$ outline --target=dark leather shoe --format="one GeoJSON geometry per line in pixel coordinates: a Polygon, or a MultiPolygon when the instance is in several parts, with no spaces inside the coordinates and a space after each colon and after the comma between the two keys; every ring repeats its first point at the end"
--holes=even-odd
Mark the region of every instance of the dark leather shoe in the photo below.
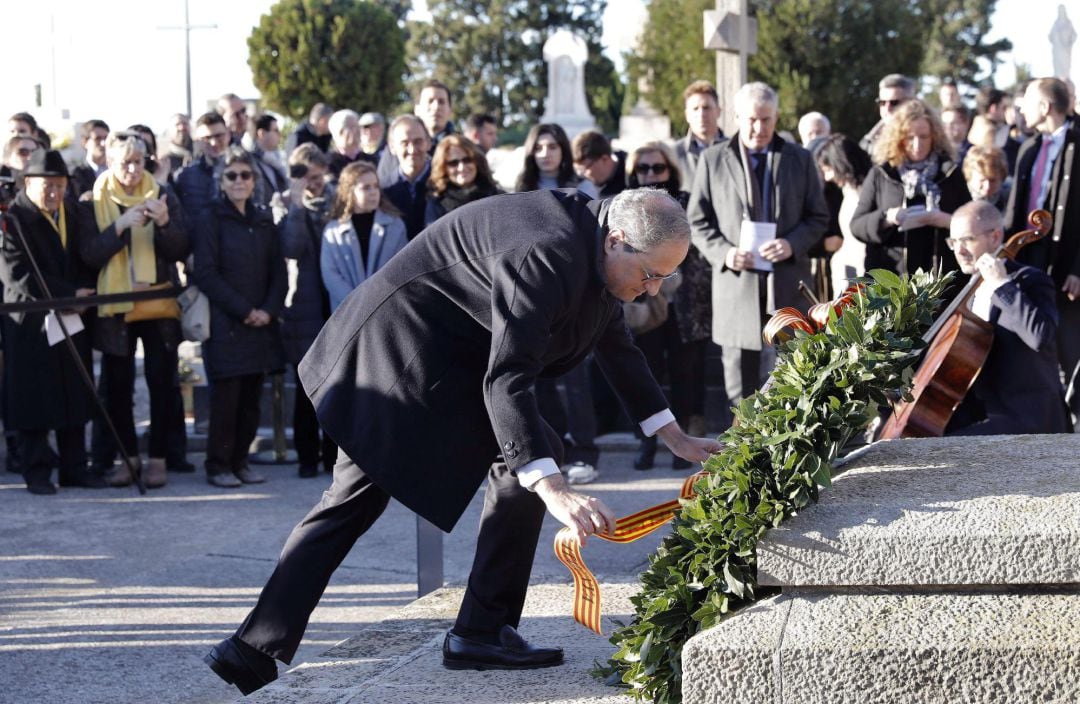
{"type": "Polygon", "coordinates": [[[196,472],[196,466],[192,463],[186,460],[184,460],[173,465],[169,465],[167,468],[167,472],[172,473],[192,473],[196,472]]]}
{"type": "Polygon", "coordinates": [[[693,466],[693,463],[689,461],[677,456],[673,456],[672,463],[672,469],[677,471],[682,470],[688,469],[693,466]]]}
{"type": "Polygon", "coordinates": [[[563,649],[532,646],[520,636],[514,628],[505,624],[497,635],[498,644],[494,644],[457,635],[452,630],[447,632],[443,645],[443,666],[449,669],[500,669],[509,670],[542,668],[558,665],[563,662],[563,649]]]}
{"type": "Polygon", "coordinates": [[[319,470],[318,465],[312,464],[304,465],[306,464],[300,464],[298,471],[298,476],[301,478],[312,478],[317,476],[319,470]]]}
{"type": "Polygon", "coordinates": [[[261,475],[252,470],[246,466],[241,467],[241,468],[234,470],[233,474],[244,484],[256,484],[263,483],[267,480],[261,475]]]}
{"type": "Polygon", "coordinates": [[[245,696],[276,680],[278,675],[275,661],[270,657],[236,640],[235,635],[218,643],[204,658],[204,662],[224,681],[237,687],[245,696]]]}
{"type": "Polygon", "coordinates": [[[58,492],[56,487],[50,480],[45,480],[43,481],[27,482],[26,487],[31,494],[40,495],[54,495],[58,492]]]}
{"type": "Polygon", "coordinates": [[[236,488],[242,486],[242,482],[231,472],[222,472],[220,473],[208,474],[207,479],[208,483],[214,486],[222,488],[236,488]]]}
{"type": "Polygon", "coordinates": [[[634,470],[649,470],[654,466],[656,451],[657,453],[657,439],[653,437],[641,439],[638,454],[633,464],[634,470]]]}
{"type": "Polygon", "coordinates": [[[104,488],[109,486],[103,477],[86,470],[77,474],[67,475],[61,474],[59,481],[59,487],[104,488]]]}

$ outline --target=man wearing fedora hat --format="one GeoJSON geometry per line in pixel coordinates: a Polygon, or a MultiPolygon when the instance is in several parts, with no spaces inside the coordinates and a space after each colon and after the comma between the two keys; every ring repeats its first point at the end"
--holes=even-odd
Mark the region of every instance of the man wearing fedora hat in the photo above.
{"type": "MultiPolygon", "coordinates": [[[[84,430],[93,408],[92,392],[85,386],[69,349],[63,344],[49,345],[46,327],[57,325],[54,315],[41,312],[10,313],[4,322],[5,400],[8,408],[19,410],[6,419],[9,427],[17,431],[27,489],[33,494],[53,494],[57,491],[50,478],[53,456],[47,439],[50,431],[55,433],[60,464],[59,485],[98,488],[106,486],[104,480],[88,472],[84,430]]],[[[6,303],[51,298],[83,297],[92,294],[96,275],[78,257],[77,204],[65,195],[68,183],[68,170],[59,152],[36,150],[23,172],[24,185],[12,203],[0,242],[0,275],[6,303]]],[[[88,333],[76,332],[71,339],[86,368],[91,366],[91,347],[88,333]]],[[[57,313],[79,313],[83,311],[57,311],[57,313]]]]}

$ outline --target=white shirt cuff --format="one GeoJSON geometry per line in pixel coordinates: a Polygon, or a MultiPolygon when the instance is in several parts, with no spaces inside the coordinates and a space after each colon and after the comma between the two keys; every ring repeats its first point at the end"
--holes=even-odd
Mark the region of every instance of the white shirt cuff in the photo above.
{"type": "Polygon", "coordinates": [[[523,487],[531,491],[536,483],[544,477],[559,473],[559,468],[556,464],[553,458],[539,458],[528,463],[515,471],[519,482],[523,487]]]}
{"type": "Polygon", "coordinates": [[[666,409],[651,416],[639,424],[644,436],[651,437],[660,429],[669,423],[676,420],[670,409],[666,409]]]}

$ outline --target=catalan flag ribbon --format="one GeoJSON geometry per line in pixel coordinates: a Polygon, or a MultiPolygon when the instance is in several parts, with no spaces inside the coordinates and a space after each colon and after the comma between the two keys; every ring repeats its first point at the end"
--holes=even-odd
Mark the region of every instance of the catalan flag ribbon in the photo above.
{"type": "MultiPolygon", "coordinates": [[[[575,620],[598,634],[603,635],[600,622],[600,595],[599,586],[595,577],[583,561],[579,546],[570,529],[564,528],[557,533],[554,543],[555,554],[571,573],[574,580],[574,604],[573,613],[575,620]]],[[[627,543],[635,541],[651,533],[671,520],[681,507],[680,500],[692,498],[695,494],[692,486],[707,473],[701,471],[686,479],[682,486],[679,499],[675,499],[618,519],[613,534],[594,534],[599,538],[616,543],[627,543]]]]}

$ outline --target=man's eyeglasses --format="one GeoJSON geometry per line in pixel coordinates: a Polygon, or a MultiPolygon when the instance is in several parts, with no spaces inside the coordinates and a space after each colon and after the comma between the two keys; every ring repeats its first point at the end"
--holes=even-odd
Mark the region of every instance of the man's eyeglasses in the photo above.
{"type": "Polygon", "coordinates": [[[223,173],[223,177],[230,182],[234,182],[238,179],[245,181],[250,181],[253,177],[253,172],[249,170],[242,171],[227,171],[223,173]]]}
{"type": "Polygon", "coordinates": [[[451,169],[455,169],[459,166],[465,165],[466,166],[474,164],[474,159],[471,157],[463,157],[465,158],[447,160],[446,163],[447,168],[451,169]]]}
{"type": "Polygon", "coordinates": [[[667,172],[669,168],[666,163],[662,163],[648,164],[640,163],[635,166],[634,172],[641,176],[649,174],[650,172],[655,175],[660,175],[667,172]]]}
{"type": "MultiPolygon", "coordinates": [[[[666,275],[652,274],[642,265],[642,272],[644,276],[641,283],[662,282],[675,278],[680,275],[678,270],[666,275]]],[[[625,251],[636,254],[642,254],[642,252],[625,242],[623,242],[623,247],[625,251]]]]}
{"type": "Polygon", "coordinates": [[[891,108],[895,108],[907,101],[900,99],[890,99],[886,100],[882,99],[878,99],[876,102],[879,107],[887,106],[891,108]]]}
{"type": "Polygon", "coordinates": [[[949,249],[954,251],[961,247],[969,248],[975,241],[981,237],[991,234],[994,231],[990,231],[973,235],[956,238],[949,237],[945,239],[945,243],[949,248],[949,249]]]}

